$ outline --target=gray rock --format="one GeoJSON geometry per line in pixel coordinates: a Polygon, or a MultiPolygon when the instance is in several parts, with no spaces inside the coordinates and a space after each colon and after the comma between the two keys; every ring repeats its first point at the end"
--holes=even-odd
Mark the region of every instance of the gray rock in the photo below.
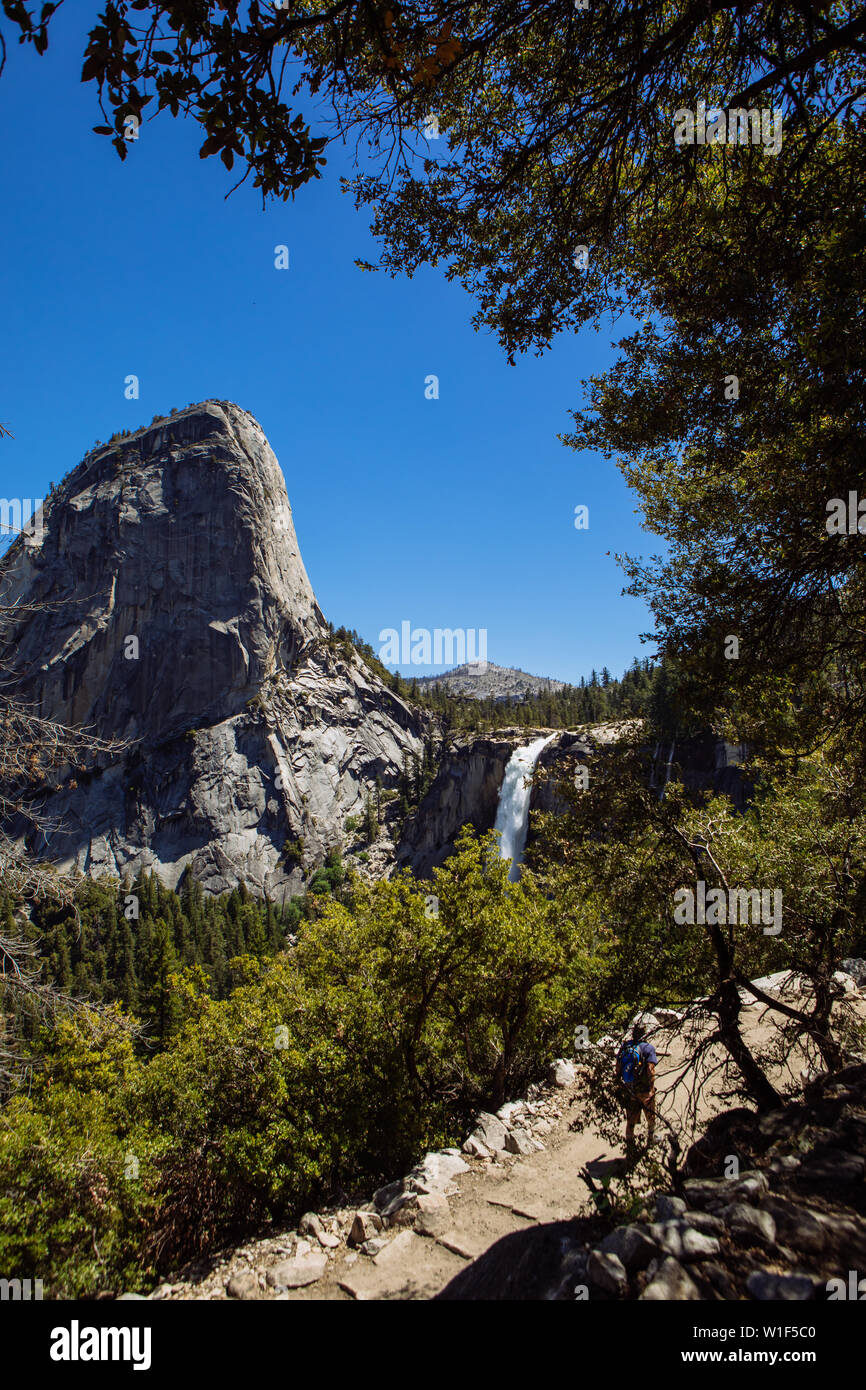
{"type": "Polygon", "coordinates": [[[370,1238],[362,1243],[359,1248],[361,1253],[370,1257],[374,1257],[387,1247],[388,1241],[382,1236],[376,1236],[370,1238]]]}
{"type": "Polygon", "coordinates": [[[705,1210],[729,1204],[734,1193],[728,1185],[717,1179],[686,1179],[683,1184],[683,1190],[689,1207],[705,1210]]]}
{"type": "Polygon", "coordinates": [[[655,1216],[657,1220],[667,1220],[681,1216],[687,1209],[687,1203],[681,1198],[667,1194],[659,1194],[655,1201],[655,1216]]]}
{"type": "Polygon", "coordinates": [[[725,1224],[721,1216],[706,1212],[688,1210],[679,1218],[693,1229],[706,1235],[721,1236],[725,1233],[725,1224]]]}
{"type": "Polygon", "coordinates": [[[574,1084],[577,1074],[574,1064],[566,1059],[559,1058],[552,1063],[549,1070],[549,1080],[552,1085],[558,1088],[564,1089],[574,1084]]]}
{"type": "Polygon", "coordinates": [[[669,1257],[663,1260],[640,1296],[639,1301],[683,1301],[700,1299],[699,1290],[689,1274],[675,1258],[669,1257]]]}
{"type": "Polygon", "coordinates": [[[853,978],[860,989],[866,985],[866,961],[862,958],[847,958],[841,962],[841,969],[853,978]]]}
{"type": "Polygon", "coordinates": [[[320,1251],[310,1250],[273,1266],[266,1272],[266,1280],[268,1285],[274,1288],[293,1288],[302,1287],[319,1280],[327,1270],[328,1264],[326,1255],[320,1251]]]}
{"type": "Polygon", "coordinates": [[[373,1203],[376,1208],[381,1211],[388,1207],[393,1200],[406,1191],[403,1179],[400,1179],[383,1186],[374,1193],[373,1199],[373,1203]]]}
{"type": "Polygon", "coordinates": [[[469,1136],[462,1146],[464,1152],[471,1156],[481,1159],[490,1159],[493,1155],[493,1151],[474,1134],[469,1136]]]}
{"type": "Polygon", "coordinates": [[[496,1113],[497,1116],[508,1128],[516,1121],[523,1123],[521,1118],[527,1113],[527,1102],[522,1100],[518,1100],[505,1103],[496,1113]]]}
{"type": "Polygon", "coordinates": [[[517,1155],[527,1155],[534,1152],[531,1136],[524,1129],[515,1129],[508,1132],[506,1136],[506,1149],[510,1152],[517,1155]]]}
{"type": "Polygon", "coordinates": [[[298,1227],[299,1234],[303,1236],[310,1236],[318,1239],[324,1230],[322,1223],[318,1215],[312,1212],[309,1212],[301,1217],[298,1227]]]}
{"type": "Polygon", "coordinates": [[[119,1295],[115,1301],[147,1301],[146,1296],[133,1292],[127,1292],[119,1295]]]}
{"type": "Polygon", "coordinates": [[[769,1192],[769,1183],[765,1173],[759,1170],[746,1170],[738,1178],[725,1180],[725,1192],[728,1204],[735,1199],[751,1203],[760,1200],[769,1192]]]}
{"type": "Polygon", "coordinates": [[[456,1149],[428,1152],[421,1164],[413,1168],[404,1181],[406,1190],[417,1193],[446,1192],[451,1188],[454,1178],[459,1174],[468,1171],[468,1166],[456,1149]]]}
{"type": "Polygon", "coordinates": [[[776,1240],[776,1224],[770,1213],[744,1203],[736,1203],[724,1209],[720,1215],[735,1238],[742,1243],[772,1246],[776,1240]]]}
{"type": "Polygon", "coordinates": [[[635,1224],[617,1228],[602,1240],[599,1248],[603,1252],[615,1255],[629,1274],[644,1269],[659,1252],[657,1245],[648,1236],[646,1227],[635,1224]]]}
{"type": "Polygon", "coordinates": [[[439,1193],[421,1195],[418,1199],[418,1207],[415,1219],[415,1229],[419,1234],[434,1237],[444,1235],[451,1227],[453,1222],[447,1198],[439,1193]]]}
{"type": "Polygon", "coordinates": [[[230,1298],[242,1300],[251,1300],[260,1299],[262,1295],[257,1276],[251,1271],[243,1271],[232,1276],[226,1284],[226,1291],[230,1298]]]}
{"type": "Polygon", "coordinates": [[[507,1131],[505,1125],[494,1115],[482,1111],[477,1118],[476,1125],[470,1137],[483,1144],[489,1150],[493,1152],[505,1152],[507,1131]]]}
{"type": "Polygon", "coordinates": [[[815,1286],[812,1279],[808,1275],[790,1274],[781,1274],[764,1270],[756,1270],[749,1275],[746,1285],[747,1291],[752,1298],[762,1301],[807,1301],[815,1297],[815,1286]]]}
{"type": "Polygon", "coordinates": [[[348,1239],[351,1245],[359,1246],[368,1240],[377,1236],[383,1230],[383,1219],[378,1214],[359,1210],[355,1214],[350,1229],[348,1239]]]}
{"type": "Polygon", "coordinates": [[[614,1297],[624,1297],[628,1290],[628,1281],[626,1271],[620,1259],[614,1254],[599,1250],[592,1250],[587,1265],[587,1279],[589,1284],[614,1297]]]}
{"type": "Polygon", "coordinates": [[[717,1238],[705,1235],[691,1227],[685,1219],[651,1223],[647,1229],[648,1236],[664,1253],[684,1263],[710,1258],[719,1254],[720,1244],[717,1238]]]}

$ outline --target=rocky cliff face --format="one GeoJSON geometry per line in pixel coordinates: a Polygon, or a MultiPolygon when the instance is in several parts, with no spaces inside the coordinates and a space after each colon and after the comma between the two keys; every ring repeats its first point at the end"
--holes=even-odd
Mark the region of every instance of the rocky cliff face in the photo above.
{"type": "Polygon", "coordinates": [[[101,737],[128,740],[122,756],[102,756],[85,776],[62,778],[45,800],[58,829],[30,847],[66,865],[121,874],[151,865],[171,884],[189,867],[210,891],[222,891],[240,878],[269,893],[300,886],[300,866],[283,858],[285,846],[302,840],[305,865],[312,866],[340,839],[346,816],[359,813],[366,791],[380,774],[385,787],[396,784],[404,754],[421,751],[422,720],[357,659],[335,655],[300,555],[282,473],[259,424],[231,403],[207,401],[89,454],[45,504],[41,543],[13,546],[2,563],[4,602],[22,604],[22,619],[1,655],[25,701],[62,724],[92,726],[101,737]]]}

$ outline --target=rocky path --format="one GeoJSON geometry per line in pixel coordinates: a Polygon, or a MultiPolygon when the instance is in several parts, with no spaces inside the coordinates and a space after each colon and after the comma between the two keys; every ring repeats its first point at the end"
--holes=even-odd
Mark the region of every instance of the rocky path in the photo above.
{"type": "MultiPolygon", "coordinates": [[[[249,1243],[207,1266],[188,1272],[182,1282],[160,1286],[151,1298],[324,1300],[429,1299],[443,1292],[452,1280],[504,1236],[592,1215],[594,1208],[581,1168],[599,1178],[621,1167],[624,1151],[611,1148],[593,1129],[571,1130],[578,1084],[573,1065],[555,1065],[550,1086],[532,1089],[527,1100],[506,1104],[496,1116],[481,1116],[472,1143],[429,1156],[404,1179],[381,1189],[365,1207],[326,1211],[304,1217],[297,1230],[249,1243]]],[[[653,1036],[660,1058],[657,1080],[660,1110],[677,1129],[683,1151],[721,1106],[714,1093],[701,1094],[696,1116],[687,1117],[689,1086],[679,1077],[684,1045],[673,1029],[661,1029],[653,1036]]],[[[773,1027],[764,1007],[749,1008],[747,1032],[756,1043],[773,1027]]]]}

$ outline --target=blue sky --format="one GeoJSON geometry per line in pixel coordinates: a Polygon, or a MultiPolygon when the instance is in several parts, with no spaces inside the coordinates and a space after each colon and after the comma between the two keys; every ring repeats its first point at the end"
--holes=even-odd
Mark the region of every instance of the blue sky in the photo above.
{"type": "Polygon", "coordinates": [[[624,580],[613,553],[652,551],[658,543],[640,528],[634,500],[613,463],[567,449],[555,437],[571,424],[568,410],[582,402],[582,381],[612,360],[611,332],[561,337],[548,354],[509,367],[495,339],[471,330],[472,299],[438,270],[426,269],[411,280],[359,272],[354,258],[377,259],[367,219],[339,189],[339,174],[350,171],[341,151],[331,149],[321,182],[264,211],[251,182],[224,200],[234,179],[217,159],[199,160],[200,128],[166,115],[144,126],[125,163],[90,127],[101,122],[92,85],[78,82],[86,21],[101,7],[89,2],[56,16],[44,58],[13,44],[0,85],[3,353],[0,417],[16,437],[0,441],[0,496],[40,496],[74,466],[96,439],[207,397],[232,399],[258,417],[283,468],[305,564],[326,617],[357,630],[378,649],[380,632],[409,620],[414,628],[486,628],[489,660],[572,681],[605,664],[615,673],[654,649],[638,641],[651,622],[642,603],[620,596],[624,580]],[[132,372],[140,378],[140,400],[124,399],[124,379],[132,372]],[[290,270],[274,269],[275,245],[289,245],[290,270]],[[425,400],[425,377],[439,376],[440,399],[425,400]],[[578,504],[589,506],[589,530],[574,529],[578,504]]]}

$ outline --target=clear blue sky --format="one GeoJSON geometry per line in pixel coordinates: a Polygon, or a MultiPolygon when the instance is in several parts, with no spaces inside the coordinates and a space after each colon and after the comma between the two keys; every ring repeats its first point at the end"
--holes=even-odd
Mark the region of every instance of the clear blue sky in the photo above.
{"type": "Polygon", "coordinates": [[[234,178],[217,159],[199,160],[200,128],[165,114],[144,127],[124,164],[91,126],[101,123],[92,84],[79,84],[83,33],[100,4],[78,0],[73,12],[57,14],[44,58],[13,44],[0,85],[3,363],[0,416],[16,438],[0,440],[0,496],[43,496],[97,440],[207,396],[232,399],[258,417],[283,468],[305,564],[326,617],[356,629],[378,649],[378,633],[407,619],[416,627],[487,628],[489,660],[572,681],[605,664],[617,675],[634,657],[650,654],[637,635],[652,624],[642,604],[620,595],[624,580],[612,554],[658,546],[640,527],[633,499],[614,464],[564,448],[555,436],[570,427],[569,407],[581,404],[583,379],[612,360],[611,333],[561,337],[548,354],[509,366],[495,340],[471,330],[471,297],[433,268],[398,281],[357,270],[354,258],[377,259],[367,219],[338,188],[348,164],[332,149],[321,182],[264,211],[251,181],[225,201],[234,178]],[[132,372],[140,378],[140,400],[124,400],[124,378],[132,372]],[[425,400],[424,378],[433,372],[440,379],[440,399],[425,400]],[[289,245],[291,269],[274,269],[274,246],[289,245]],[[590,507],[589,531],[573,527],[577,504],[590,507]]]}

